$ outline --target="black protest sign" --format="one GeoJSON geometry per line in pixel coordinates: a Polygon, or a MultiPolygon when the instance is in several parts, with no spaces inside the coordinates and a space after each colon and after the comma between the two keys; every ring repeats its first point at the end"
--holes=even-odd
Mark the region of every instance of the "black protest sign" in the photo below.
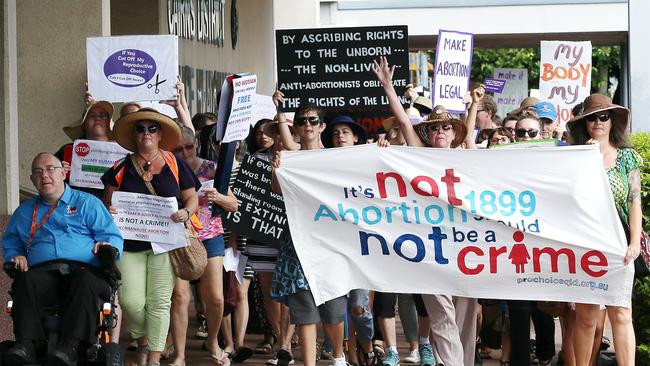
{"type": "Polygon", "coordinates": [[[378,60],[380,56],[386,56],[389,64],[396,66],[393,78],[393,82],[398,95],[402,95],[409,80],[408,57],[408,33],[407,26],[387,26],[379,27],[276,30],[278,89],[284,93],[285,101],[281,106],[282,111],[292,111],[306,102],[310,102],[327,111],[342,111],[388,109],[388,103],[381,85],[372,71],[373,60],[378,60]]]}
{"type": "Polygon", "coordinates": [[[284,242],[284,238],[288,231],[287,220],[282,196],[273,192],[271,188],[271,178],[272,166],[267,162],[250,155],[246,155],[241,164],[234,183],[231,189],[239,203],[239,210],[235,212],[230,212],[223,216],[225,227],[255,241],[279,248],[284,242]]]}

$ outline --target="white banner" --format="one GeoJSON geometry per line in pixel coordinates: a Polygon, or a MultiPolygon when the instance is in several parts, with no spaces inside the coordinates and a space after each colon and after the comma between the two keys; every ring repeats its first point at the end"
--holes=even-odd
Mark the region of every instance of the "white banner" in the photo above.
{"type": "Polygon", "coordinates": [[[124,239],[147,241],[151,242],[153,251],[157,254],[183,247],[188,245],[183,224],[174,222],[171,218],[172,214],[178,210],[177,202],[175,197],[164,197],[142,194],[117,191],[113,193],[111,204],[118,212],[114,215],[114,220],[124,239]]]}
{"type": "Polygon", "coordinates": [[[590,96],[591,84],[592,45],[590,41],[580,42],[558,41],[541,41],[540,80],[540,99],[549,100],[557,107],[558,123],[563,127],[572,116],[571,111],[573,106],[584,101],[585,97],[590,96]]]}
{"type": "Polygon", "coordinates": [[[113,102],[144,101],[152,101],[176,99],[176,81],[178,73],[178,38],[174,35],[148,35],[141,36],[98,37],[88,38],[86,42],[87,52],[87,68],[88,88],[96,100],[107,100],[113,102]]]}
{"type": "Polygon", "coordinates": [[[471,74],[473,51],[473,34],[455,31],[439,30],[434,69],[432,97],[433,105],[443,105],[450,113],[465,113],[465,105],[463,102],[463,97],[469,88],[469,82],[471,74]]]}
{"type": "Polygon", "coordinates": [[[100,141],[79,139],[74,141],[72,155],[70,177],[69,181],[72,186],[103,189],[104,185],[101,180],[101,176],[118,160],[123,158],[130,152],[114,142],[104,142],[100,141]]]}
{"type": "Polygon", "coordinates": [[[281,166],[277,171],[285,201],[293,242],[317,304],[345,294],[351,289],[362,288],[385,292],[446,294],[479,298],[547,300],[629,306],[634,267],[622,265],[627,244],[614,204],[599,150],[594,147],[541,148],[512,151],[508,149],[484,150],[467,150],[393,147],[381,149],[372,144],[355,147],[307,151],[283,152],[281,166]]]}
{"type": "Polygon", "coordinates": [[[256,75],[250,75],[232,79],[233,89],[233,97],[231,110],[222,142],[226,143],[245,139],[248,135],[250,130],[251,122],[253,118],[253,106],[256,93],[256,84],[257,80],[256,75]]]}
{"type": "Polygon", "coordinates": [[[524,98],[528,97],[528,74],[527,69],[503,68],[495,68],[493,76],[497,79],[507,80],[502,92],[494,95],[497,105],[497,114],[502,117],[504,117],[513,110],[519,108],[520,105],[524,98]]]}

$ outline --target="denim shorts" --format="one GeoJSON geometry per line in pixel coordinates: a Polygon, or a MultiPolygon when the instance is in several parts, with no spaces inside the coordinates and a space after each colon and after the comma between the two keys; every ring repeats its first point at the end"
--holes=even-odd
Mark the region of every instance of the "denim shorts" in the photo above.
{"type": "Polygon", "coordinates": [[[223,257],[225,253],[225,243],[222,235],[204,240],[203,243],[206,249],[207,257],[210,258],[219,256],[223,257]]]}

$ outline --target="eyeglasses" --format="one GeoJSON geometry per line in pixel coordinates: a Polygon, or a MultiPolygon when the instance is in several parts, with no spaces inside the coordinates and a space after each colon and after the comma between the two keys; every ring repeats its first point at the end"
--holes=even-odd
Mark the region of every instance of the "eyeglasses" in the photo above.
{"type": "Polygon", "coordinates": [[[586,117],[586,121],[590,122],[594,122],[597,120],[599,120],[601,122],[608,122],[606,121],[610,120],[610,115],[607,113],[596,115],[598,114],[592,114],[586,117]]]}
{"type": "Polygon", "coordinates": [[[52,175],[56,170],[57,169],[62,169],[62,166],[47,166],[44,168],[36,168],[32,169],[32,175],[38,176],[42,176],[45,171],[48,175],[52,175]]]}
{"type": "Polygon", "coordinates": [[[491,145],[499,145],[506,144],[510,143],[510,139],[508,137],[504,136],[499,136],[501,137],[491,139],[490,142],[491,145]]]}
{"type": "Polygon", "coordinates": [[[312,126],[317,126],[320,122],[320,118],[316,116],[311,116],[313,117],[296,117],[294,121],[294,126],[299,127],[306,125],[308,121],[312,126]]]}
{"type": "Polygon", "coordinates": [[[104,113],[88,113],[87,118],[98,119],[104,120],[108,120],[109,118],[108,114],[104,113]]]}
{"type": "Polygon", "coordinates": [[[538,135],[539,131],[540,130],[534,129],[530,129],[528,130],[523,128],[519,128],[515,130],[515,135],[520,138],[524,138],[527,135],[532,138],[536,137],[538,135]]]}
{"type": "Polygon", "coordinates": [[[453,129],[453,125],[449,124],[431,124],[428,128],[429,131],[432,132],[437,132],[440,130],[448,131],[453,129]]]}
{"type": "Polygon", "coordinates": [[[147,132],[150,134],[154,134],[158,132],[160,128],[160,126],[156,124],[145,126],[140,124],[136,124],[134,128],[137,133],[143,133],[147,132]]]}
{"type": "Polygon", "coordinates": [[[191,144],[187,144],[183,146],[180,146],[174,149],[173,148],[173,153],[178,154],[182,152],[184,151],[182,150],[189,151],[194,150],[195,148],[195,144],[193,143],[191,144]]]}

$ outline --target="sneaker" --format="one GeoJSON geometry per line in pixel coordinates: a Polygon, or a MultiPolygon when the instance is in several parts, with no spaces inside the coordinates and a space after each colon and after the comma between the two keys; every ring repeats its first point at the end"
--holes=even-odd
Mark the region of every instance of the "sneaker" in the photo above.
{"type": "Polygon", "coordinates": [[[386,352],[386,356],[383,361],[383,365],[386,366],[398,366],[400,363],[400,359],[399,354],[390,349],[386,352]]]}
{"type": "Polygon", "coordinates": [[[420,344],[418,349],[420,361],[420,365],[425,366],[434,366],[436,365],[436,361],[433,352],[431,344],[420,344]]]}
{"type": "Polygon", "coordinates": [[[197,331],[195,334],[195,337],[199,339],[207,339],[208,335],[207,328],[207,320],[204,318],[203,318],[197,331]]]}
{"type": "MultiPolygon", "coordinates": [[[[265,364],[271,366],[276,366],[278,361],[277,357],[266,361],[265,364]]],[[[289,363],[289,365],[292,365],[296,362],[292,359],[289,363]]]]}
{"type": "Polygon", "coordinates": [[[412,350],[409,354],[408,356],[403,359],[402,360],[403,363],[413,364],[417,364],[420,363],[420,355],[418,350],[412,350]]]}
{"type": "Polygon", "coordinates": [[[289,351],[282,349],[281,349],[277,352],[276,357],[277,361],[276,365],[279,366],[287,366],[294,363],[293,358],[293,357],[289,351]]]}

